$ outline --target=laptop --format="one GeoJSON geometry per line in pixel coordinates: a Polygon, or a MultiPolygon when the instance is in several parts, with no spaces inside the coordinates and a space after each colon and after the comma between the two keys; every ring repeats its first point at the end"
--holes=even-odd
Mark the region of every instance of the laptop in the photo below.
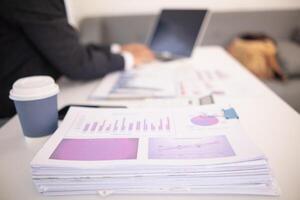
{"type": "Polygon", "coordinates": [[[159,60],[172,60],[182,58],[187,58],[191,56],[195,45],[201,40],[203,36],[208,23],[208,10],[204,9],[200,10],[191,10],[183,9],[185,10],[173,9],[165,9],[161,11],[159,16],[154,29],[147,43],[149,47],[154,53],[159,60]]]}

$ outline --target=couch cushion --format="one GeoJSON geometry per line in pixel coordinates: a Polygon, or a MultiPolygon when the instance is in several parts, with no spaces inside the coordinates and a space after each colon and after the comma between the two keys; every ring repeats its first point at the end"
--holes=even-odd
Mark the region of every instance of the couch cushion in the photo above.
{"type": "Polygon", "coordinates": [[[293,41],[300,45],[300,27],[297,27],[293,32],[291,37],[292,41],[293,41]]]}
{"type": "Polygon", "coordinates": [[[291,78],[294,77],[300,77],[300,45],[297,44],[297,43],[290,41],[280,41],[282,42],[278,42],[278,55],[279,61],[283,70],[284,71],[286,76],[291,78]]]}
{"type": "Polygon", "coordinates": [[[300,79],[293,79],[285,81],[272,80],[264,81],[269,88],[273,90],[273,91],[285,101],[292,107],[297,111],[300,113],[300,100],[299,102],[300,96],[300,89],[299,91],[300,85],[300,79]]]}

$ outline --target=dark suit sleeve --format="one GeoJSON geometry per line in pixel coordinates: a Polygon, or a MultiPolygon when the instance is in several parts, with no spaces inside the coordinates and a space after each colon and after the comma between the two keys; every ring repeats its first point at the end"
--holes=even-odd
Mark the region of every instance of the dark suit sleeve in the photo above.
{"type": "Polygon", "coordinates": [[[73,27],[68,24],[63,1],[55,0],[48,1],[34,0],[30,0],[32,5],[24,7],[23,5],[18,9],[16,17],[21,29],[24,33],[30,42],[51,65],[63,74],[73,79],[91,79],[101,77],[110,72],[124,69],[124,60],[122,56],[117,54],[111,54],[108,47],[97,45],[89,45],[83,46],[79,41],[78,33],[73,27]]]}

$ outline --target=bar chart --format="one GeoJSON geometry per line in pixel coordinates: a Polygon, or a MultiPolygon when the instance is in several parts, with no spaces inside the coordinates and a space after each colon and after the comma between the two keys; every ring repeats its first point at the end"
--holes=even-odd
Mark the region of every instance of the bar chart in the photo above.
{"type": "Polygon", "coordinates": [[[172,117],[167,115],[158,117],[153,115],[153,117],[149,116],[145,117],[141,116],[133,116],[129,115],[127,116],[113,116],[110,118],[106,118],[96,117],[92,119],[83,117],[78,117],[74,124],[73,129],[77,132],[81,134],[120,134],[141,133],[161,133],[170,132],[173,130],[172,117]]]}

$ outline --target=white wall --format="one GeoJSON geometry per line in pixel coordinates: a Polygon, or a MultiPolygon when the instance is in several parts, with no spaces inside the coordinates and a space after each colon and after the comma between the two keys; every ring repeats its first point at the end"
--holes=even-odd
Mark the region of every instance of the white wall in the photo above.
{"type": "Polygon", "coordinates": [[[221,10],[225,11],[230,10],[246,10],[279,9],[300,8],[300,0],[66,0],[66,4],[68,5],[68,9],[71,23],[76,27],[82,18],[94,16],[130,14],[153,13],[158,13],[160,9],[165,8],[208,8],[212,10],[221,10]]]}

